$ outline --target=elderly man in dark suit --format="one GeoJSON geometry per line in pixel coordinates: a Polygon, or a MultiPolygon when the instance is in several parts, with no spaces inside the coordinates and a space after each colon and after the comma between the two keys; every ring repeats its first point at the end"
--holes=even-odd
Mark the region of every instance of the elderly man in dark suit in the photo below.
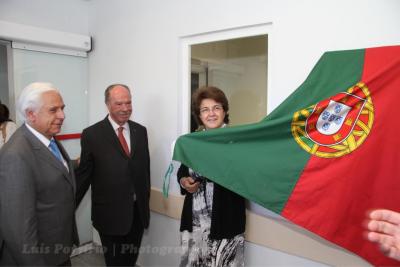
{"type": "Polygon", "coordinates": [[[150,170],[150,163],[146,128],[139,124],[129,120],[132,112],[131,95],[129,88],[122,84],[115,84],[108,87],[105,92],[105,100],[109,113],[105,119],[89,127],[83,131],[81,138],[81,155],[80,164],[76,174],[78,182],[78,199],[82,198],[91,183],[92,187],[92,218],[93,226],[98,230],[104,250],[105,261],[108,266],[135,266],[144,229],[148,227],[149,223],[150,170]]]}
{"type": "Polygon", "coordinates": [[[72,163],[62,145],[53,136],[59,133],[65,117],[63,100],[58,90],[48,83],[33,83],[24,88],[18,100],[18,110],[25,119],[25,122],[2,148],[0,152],[0,235],[4,240],[4,245],[0,265],[5,266],[21,265],[38,266],[70,266],[70,256],[73,244],[77,242],[76,226],[74,214],[75,210],[75,180],[72,163]]]}

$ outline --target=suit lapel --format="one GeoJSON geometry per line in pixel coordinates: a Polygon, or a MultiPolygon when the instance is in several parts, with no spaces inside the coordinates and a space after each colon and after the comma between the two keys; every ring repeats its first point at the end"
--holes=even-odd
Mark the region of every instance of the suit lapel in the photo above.
{"type": "Polygon", "coordinates": [[[128,123],[130,131],[130,140],[131,146],[130,153],[131,159],[134,156],[136,145],[137,140],[136,135],[136,129],[133,123],[134,122],[128,121],[128,123]]]}
{"type": "Polygon", "coordinates": [[[66,161],[68,166],[69,172],[68,174],[67,170],[63,164],[58,160],[56,160],[58,164],[60,162],[63,168],[62,169],[66,172],[63,172],[64,174],[71,183],[75,193],[76,191],[76,186],[74,176],[74,167],[68,154],[62,144],[56,139],[55,140],[59,148],[62,155],[66,161]]]}
{"type": "MultiPolygon", "coordinates": [[[[22,125],[24,134],[31,144],[34,152],[37,156],[47,162],[62,173],[66,180],[70,183],[75,191],[75,184],[72,178],[72,176],[65,167],[52,153],[25,125],[22,125]]],[[[59,147],[61,152],[69,165],[71,172],[75,171],[70,167],[69,161],[70,163],[69,156],[65,157],[67,154],[62,146],[56,141],[59,147]]]]}

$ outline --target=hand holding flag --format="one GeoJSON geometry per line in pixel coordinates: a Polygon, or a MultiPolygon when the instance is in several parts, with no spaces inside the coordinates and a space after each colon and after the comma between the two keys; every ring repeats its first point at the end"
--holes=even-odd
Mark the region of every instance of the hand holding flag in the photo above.
{"type": "Polygon", "coordinates": [[[194,180],[193,178],[189,176],[190,177],[182,177],[180,181],[180,183],[183,188],[190,193],[193,193],[197,191],[199,187],[200,183],[199,182],[194,180]]]}

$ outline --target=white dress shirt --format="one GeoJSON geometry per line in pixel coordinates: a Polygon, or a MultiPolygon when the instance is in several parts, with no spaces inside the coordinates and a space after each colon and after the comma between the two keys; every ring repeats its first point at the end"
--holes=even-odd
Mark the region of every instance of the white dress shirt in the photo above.
{"type": "MultiPolygon", "coordinates": [[[[51,141],[42,134],[30,126],[29,124],[25,123],[25,124],[27,127],[32,133],[36,137],[48,148],[51,153],[53,153],[50,148],[49,146],[50,142],[51,141]]],[[[67,162],[64,158],[64,156],[60,153],[62,157],[63,164],[69,172],[69,168],[67,162]]]]}
{"type": "Polygon", "coordinates": [[[117,136],[118,136],[118,129],[119,127],[123,127],[124,128],[123,133],[125,139],[127,143],[129,150],[130,151],[131,151],[131,147],[130,132],[129,126],[128,122],[127,122],[121,126],[114,121],[109,114],[108,118],[117,136]]]}

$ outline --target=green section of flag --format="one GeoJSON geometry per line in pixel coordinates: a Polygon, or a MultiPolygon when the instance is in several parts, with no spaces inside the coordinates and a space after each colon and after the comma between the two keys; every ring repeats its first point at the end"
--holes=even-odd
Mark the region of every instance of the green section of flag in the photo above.
{"type": "Polygon", "coordinates": [[[179,161],[219,184],[277,213],[281,212],[285,205],[310,156],[294,140],[291,131],[291,123],[294,112],[308,107],[339,92],[343,92],[358,82],[362,74],[364,50],[351,50],[336,52],[328,52],[323,55],[304,83],[267,117],[258,123],[194,133],[182,136],[176,142],[173,159],[179,161]]]}

